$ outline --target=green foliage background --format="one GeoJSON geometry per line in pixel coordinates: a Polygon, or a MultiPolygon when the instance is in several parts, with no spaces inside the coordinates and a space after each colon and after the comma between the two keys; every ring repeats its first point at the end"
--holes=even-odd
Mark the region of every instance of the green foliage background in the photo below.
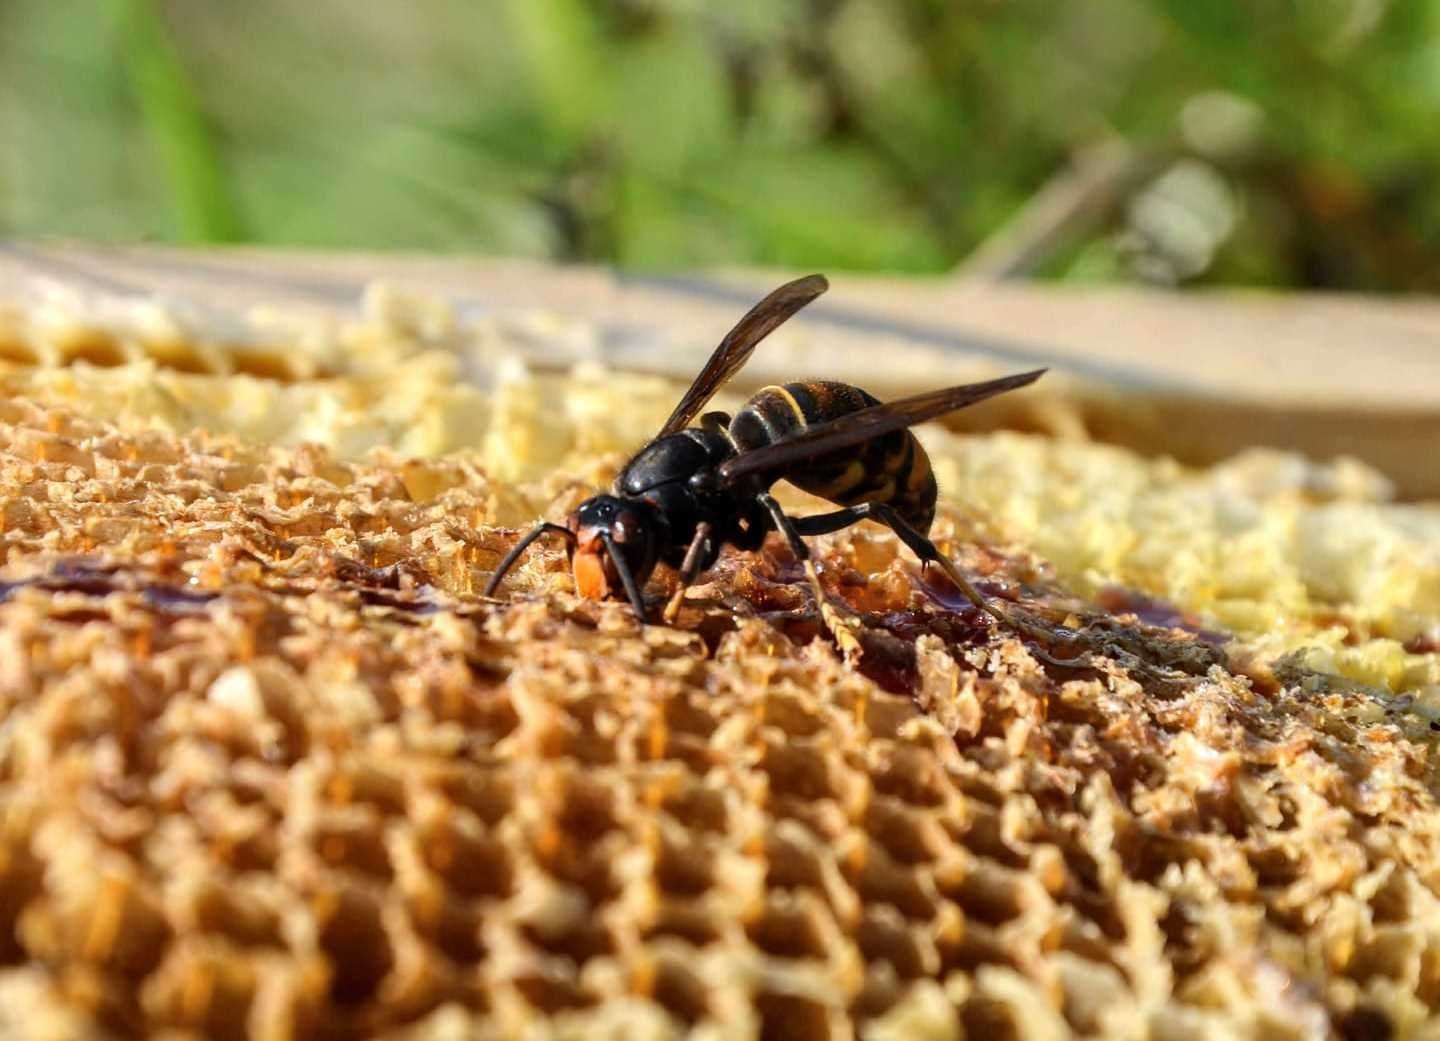
{"type": "Polygon", "coordinates": [[[1440,286],[1440,0],[475,0],[376,3],[353,0],[0,0],[0,234],[484,252],[604,261],[635,268],[687,268],[728,263],[909,272],[951,271],[1099,141],[1154,163],[1085,226],[1047,242],[1025,273],[1052,278],[1418,290],[1440,286]]]}

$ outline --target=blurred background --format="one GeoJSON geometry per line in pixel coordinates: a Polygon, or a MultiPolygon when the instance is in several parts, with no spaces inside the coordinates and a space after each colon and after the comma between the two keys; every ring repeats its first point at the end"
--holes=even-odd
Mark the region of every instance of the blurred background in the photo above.
{"type": "Polygon", "coordinates": [[[601,262],[648,270],[735,264],[1179,285],[1216,284],[1406,292],[1440,289],[1440,0],[725,0],[428,0],[386,4],[333,0],[0,0],[0,236],[475,252],[601,262]]]}

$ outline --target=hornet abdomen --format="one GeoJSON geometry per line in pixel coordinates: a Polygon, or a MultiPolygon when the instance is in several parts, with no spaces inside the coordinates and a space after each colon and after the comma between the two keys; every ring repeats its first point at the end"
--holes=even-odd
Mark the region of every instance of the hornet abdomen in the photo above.
{"type": "MultiPolygon", "coordinates": [[[[888,503],[921,534],[928,534],[934,518],[937,495],[936,484],[926,452],[909,430],[901,429],[852,448],[824,456],[777,475],[805,491],[844,507],[866,502],[888,503]]],[[[827,422],[880,403],[865,391],[840,382],[807,381],[763,388],[735,415],[728,428],[733,441],[742,452],[776,442],[811,425],[827,422]]]]}

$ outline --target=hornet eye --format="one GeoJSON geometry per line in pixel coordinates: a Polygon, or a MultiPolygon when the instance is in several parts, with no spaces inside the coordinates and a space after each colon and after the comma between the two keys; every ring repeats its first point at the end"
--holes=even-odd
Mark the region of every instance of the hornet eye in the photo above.
{"type": "Polygon", "coordinates": [[[613,532],[618,542],[629,542],[633,537],[638,537],[643,527],[643,522],[639,515],[632,511],[627,510],[619,514],[615,519],[613,526],[613,532]]]}

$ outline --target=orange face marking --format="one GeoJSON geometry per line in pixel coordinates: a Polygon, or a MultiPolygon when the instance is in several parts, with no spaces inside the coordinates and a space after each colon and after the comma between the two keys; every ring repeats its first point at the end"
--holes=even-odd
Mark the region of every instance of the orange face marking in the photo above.
{"type": "Polygon", "coordinates": [[[577,592],[580,596],[597,600],[604,599],[618,583],[613,564],[604,550],[599,534],[592,528],[585,527],[578,530],[576,546],[572,559],[572,572],[577,592]]]}
{"type": "Polygon", "coordinates": [[[605,598],[609,590],[609,585],[603,558],[601,553],[593,550],[581,551],[577,550],[572,560],[572,569],[577,593],[582,597],[598,600],[605,598]]]}

